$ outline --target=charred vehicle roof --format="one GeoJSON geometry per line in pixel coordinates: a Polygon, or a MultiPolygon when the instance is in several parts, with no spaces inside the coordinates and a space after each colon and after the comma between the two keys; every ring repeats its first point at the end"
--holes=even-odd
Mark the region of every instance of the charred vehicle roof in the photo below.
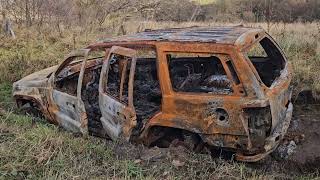
{"type": "Polygon", "coordinates": [[[244,35],[248,35],[253,32],[256,34],[260,32],[265,32],[261,29],[250,28],[242,27],[210,27],[212,28],[206,27],[190,27],[188,28],[178,28],[155,30],[146,30],[143,32],[132,35],[128,35],[119,37],[111,38],[103,40],[102,42],[117,42],[140,41],[170,41],[193,42],[205,42],[227,44],[235,44],[240,37],[244,35]]]}
{"type": "Polygon", "coordinates": [[[290,84],[292,76],[292,71],[281,49],[273,39],[261,28],[235,27],[197,27],[148,30],[136,34],[100,40],[83,49],[70,53],[60,65],[42,71],[22,79],[14,84],[13,94],[18,106],[26,110],[43,114],[50,122],[61,126],[73,132],[98,136],[115,140],[121,139],[150,146],[168,147],[172,142],[178,141],[184,143],[187,148],[199,151],[204,148],[214,151],[221,148],[235,153],[238,161],[258,161],[266,156],[275,149],[287,131],[292,115],[291,91],[290,84]]]}

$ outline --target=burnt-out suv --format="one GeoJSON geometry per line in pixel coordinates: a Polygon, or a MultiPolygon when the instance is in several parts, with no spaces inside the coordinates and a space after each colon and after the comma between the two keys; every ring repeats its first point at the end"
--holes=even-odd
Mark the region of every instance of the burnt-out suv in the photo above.
{"type": "Polygon", "coordinates": [[[263,158],[275,149],[286,132],[291,119],[293,107],[290,101],[291,97],[290,83],[292,76],[292,71],[282,51],[272,38],[263,30],[259,28],[238,27],[198,27],[149,30],[136,34],[102,40],[83,49],[73,52],[59,65],[34,73],[13,84],[13,94],[18,106],[29,111],[39,111],[52,123],[59,125],[76,133],[87,134],[119,140],[125,140],[144,144],[150,146],[168,147],[172,142],[183,142],[188,147],[195,150],[204,147],[215,149],[224,149],[235,153],[237,161],[257,161],[263,158]]]}

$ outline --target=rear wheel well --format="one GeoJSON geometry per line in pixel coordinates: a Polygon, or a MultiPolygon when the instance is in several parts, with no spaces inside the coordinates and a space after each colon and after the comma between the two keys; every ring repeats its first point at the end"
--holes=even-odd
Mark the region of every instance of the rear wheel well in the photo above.
{"type": "Polygon", "coordinates": [[[151,126],[149,130],[147,135],[144,141],[147,146],[152,147],[156,146],[162,148],[167,148],[171,146],[171,145],[176,146],[181,145],[186,147],[191,150],[196,150],[196,152],[199,148],[199,147],[204,145],[204,143],[201,138],[198,134],[190,131],[178,128],[162,126],[151,126]]]}

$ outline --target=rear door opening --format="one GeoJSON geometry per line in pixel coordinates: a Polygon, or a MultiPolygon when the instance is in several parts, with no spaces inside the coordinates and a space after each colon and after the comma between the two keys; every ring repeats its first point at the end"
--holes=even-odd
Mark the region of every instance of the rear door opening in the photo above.
{"type": "Polygon", "coordinates": [[[107,133],[112,139],[116,139],[121,135],[121,131],[126,130],[125,134],[126,138],[132,138],[132,135],[138,136],[147,121],[160,111],[162,96],[159,83],[157,69],[156,53],[154,49],[147,48],[134,49],[136,50],[115,46],[113,46],[106,61],[101,73],[100,88],[100,108],[102,112],[102,117],[101,121],[107,133]]]}
{"type": "Polygon", "coordinates": [[[145,48],[140,49],[136,49],[137,53],[137,60],[134,79],[133,103],[137,114],[137,126],[132,133],[135,135],[139,135],[144,126],[150,118],[151,118],[160,111],[161,107],[162,93],[160,87],[158,76],[157,65],[157,55],[155,49],[145,48]]]}

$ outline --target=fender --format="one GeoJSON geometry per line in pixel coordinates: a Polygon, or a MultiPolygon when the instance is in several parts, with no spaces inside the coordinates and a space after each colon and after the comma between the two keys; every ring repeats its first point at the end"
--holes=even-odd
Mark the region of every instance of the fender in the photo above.
{"type": "Polygon", "coordinates": [[[31,96],[21,95],[16,95],[13,97],[15,100],[16,104],[19,108],[20,104],[19,103],[20,100],[29,101],[36,104],[39,108],[41,112],[45,117],[47,119],[52,123],[56,124],[56,123],[51,116],[48,110],[47,111],[47,107],[41,103],[41,101],[36,98],[31,96]]]}

